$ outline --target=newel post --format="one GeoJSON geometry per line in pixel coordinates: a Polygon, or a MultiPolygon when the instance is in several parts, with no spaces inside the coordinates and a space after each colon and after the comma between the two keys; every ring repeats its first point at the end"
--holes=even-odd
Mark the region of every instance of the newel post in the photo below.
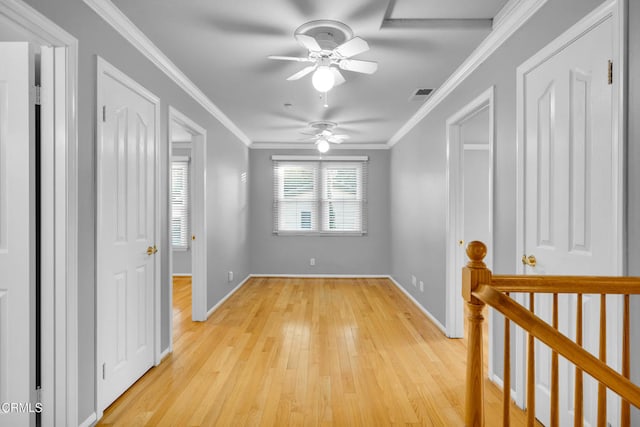
{"type": "Polygon", "coordinates": [[[466,303],[468,324],[467,341],[467,359],[465,405],[465,427],[481,427],[485,426],[484,413],[484,385],[483,362],[483,319],[482,311],[485,304],[473,296],[472,292],[481,284],[489,284],[491,280],[491,273],[483,261],[487,253],[487,248],[482,242],[473,241],[468,244],[466,251],[469,260],[462,272],[462,295],[466,303]]]}

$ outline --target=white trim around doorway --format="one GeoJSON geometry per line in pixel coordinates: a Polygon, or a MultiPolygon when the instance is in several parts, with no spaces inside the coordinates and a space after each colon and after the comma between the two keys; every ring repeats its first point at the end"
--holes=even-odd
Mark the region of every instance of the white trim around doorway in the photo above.
{"type": "MultiPolygon", "coordinates": [[[[192,320],[197,321],[205,321],[207,317],[207,240],[206,211],[207,201],[206,197],[207,143],[207,131],[174,107],[169,106],[168,134],[171,134],[170,127],[173,122],[182,127],[192,135],[191,150],[191,164],[192,168],[191,185],[192,196],[191,198],[192,234],[195,238],[192,242],[192,320]]],[[[170,250],[170,277],[173,277],[172,252],[170,250]]],[[[172,291],[173,287],[171,282],[169,295],[171,308],[173,303],[172,291]]],[[[169,160],[171,157],[173,143],[169,137],[169,160]]],[[[174,334],[170,333],[170,348],[172,348],[174,334]]],[[[169,331],[173,330],[173,320],[169,331]]]]}
{"type": "Polygon", "coordinates": [[[43,320],[49,329],[47,334],[43,334],[43,355],[53,355],[53,360],[43,362],[43,380],[52,382],[43,385],[42,398],[53,414],[49,413],[47,418],[57,425],[78,425],[78,306],[77,292],[78,284],[78,259],[77,136],[78,40],[22,0],[0,0],[0,16],[12,22],[42,44],[55,48],[55,77],[53,81],[55,121],[53,135],[54,147],[49,156],[43,158],[43,169],[51,172],[48,177],[54,180],[53,197],[43,199],[43,212],[53,212],[56,220],[44,222],[43,234],[51,237],[50,245],[54,248],[53,260],[43,260],[50,265],[43,271],[53,271],[53,277],[43,277],[44,286],[53,286],[52,292],[43,292],[42,305],[49,318],[43,320]]]}
{"type": "MultiPolygon", "coordinates": [[[[625,200],[624,186],[625,166],[624,132],[626,128],[625,107],[625,63],[626,39],[625,35],[626,9],[627,0],[607,0],[519,66],[516,71],[516,144],[517,148],[516,179],[516,237],[515,268],[516,274],[525,274],[525,267],[520,259],[525,252],[525,115],[524,107],[525,97],[525,81],[528,74],[540,64],[560,52],[567,46],[607,19],[613,19],[613,81],[616,86],[612,93],[612,153],[613,193],[615,214],[612,228],[615,238],[612,257],[616,260],[615,270],[611,275],[624,275],[626,270],[625,259],[625,238],[626,234],[624,204],[625,200]]],[[[517,329],[515,335],[516,364],[515,362],[514,400],[519,407],[525,407],[525,336],[521,330],[517,329]]],[[[515,295],[514,299],[523,305],[528,304],[528,298],[523,295],[515,295]]],[[[613,326],[609,321],[608,329],[615,330],[613,326]]]]}
{"type": "MultiPolygon", "coordinates": [[[[464,148],[461,141],[460,128],[465,121],[481,111],[488,108],[489,114],[489,140],[488,147],[481,146],[489,151],[489,174],[490,178],[489,187],[489,216],[493,219],[493,150],[495,137],[494,132],[494,87],[492,86],[477,97],[452,116],[446,120],[447,161],[446,165],[447,203],[448,210],[446,226],[446,315],[446,331],[448,338],[463,338],[464,326],[464,308],[461,291],[457,285],[456,277],[461,275],[461,263],[457,259],[462,232],[463,216],[461,158],[464,148]]],[[[493,254],[493,228],[491,220],[490,227],[490,239],[486,243],[489,253],[493,254]]],[[[489,318],[489,328],[492,320],[490,313],[489,318]]],[[[491,363],[491,344],[489,355],[491,363]]],[[[490,332],[490,342],[492,336],[490,332]]]]}

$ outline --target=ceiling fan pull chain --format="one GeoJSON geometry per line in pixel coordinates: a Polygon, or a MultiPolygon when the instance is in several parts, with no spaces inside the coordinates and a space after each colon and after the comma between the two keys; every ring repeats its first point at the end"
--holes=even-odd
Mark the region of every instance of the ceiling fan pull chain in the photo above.
{"type": "Polygon", "coordinates": [[[328,106],[328,91],[326,92],[324,92],[324,107],[327,108],[328,108],[329,104],[328,106]]]}

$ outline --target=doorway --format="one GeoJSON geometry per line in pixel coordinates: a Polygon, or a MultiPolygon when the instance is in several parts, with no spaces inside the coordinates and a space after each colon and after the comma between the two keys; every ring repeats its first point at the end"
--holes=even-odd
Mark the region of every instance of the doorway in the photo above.
{"type": "MultiPolygon", "coordinates": [[[[13,323],[12,313],[31,313],[30,320],[15,327],[0,326],[0,354],[5,376],[1,372],[0,401],[41,402],[44,408],[39,421],[44,425],[77,425],[77,356],[78,352],[77,325],[77,207],[76,183],[77,125],[76,107],[77,40],[24,3],[0,0],[0,42],[16,42],[40,51],[39,72],[41,98],[39,110],[41,148],[38,167],[34,162],[18,171],[14,170],[24,158],[22,150],[31,146],[26,140],[21,144],[7,144],[7,122],[0,127],[0,212],[12,198],[11,209],[0,214],[0,251],[4,262],[30,245],[29,253],[23,253],[15,263],[11,261],[0,267],[0,276],[17,279],[16,275],[27,274],[32,277],[14,284],[33,283],[36,264],[40,272],[40,304],[33,311],[35,289],[28,286],[12,289],[0,289],[0,316],[13,323]],[[39,372],[40,393],[33,388],[34,378],[28,379],[21,369],[36,358],[33,337],[25,329],[33,329],[40,326],[39,372]],[[34,253],[33,238],[37,222],[39,229],[39,263],[34,253]],[[40,220],[35,220],[33,207],[36,200],[40,205],[40,220]],[[39,173],[40,197],[36,194],[35,177],[39,173]],[[16,216],[26,208],[32,212],[20,218],[16,216]],[[16,190],[23,189],[21,200],[14,198],[16,190]],[[12,380],[18,381],[19,387],[10,386],[12,380]],[[30,265],[24,269],[20,267],[26,262],[30,265]]],[[[9,110],[13,116],[10,120],[11,138],[14,142],[26,134],[12,132],[22,126],[26,116],[18,114],[20,107],[14,101],[21,103],[30,96],[16,97],[16,92],[8,89],[14,78],[3,81],[0,93],[9,109],[0,112],[0,123],[7,118],[6,114],[9,110]]],[[[3,73],[25,65],[23,61],[3,55],[1,59],[3,73]]],[[[33,414],[15,420],[10,413],[6,421],[18,425],[31,423],[33,414]]],[[[20,72],[20,79],[33,79],[33,73],[20,72]]],[[[13,287],[12,283],[2,283],[0,288],[13,287]]],[[[34,121],[35,109],[29,108],[34,121]]],[[[36,92],[25,85],[26,91],[36,92]]]]}
{"type": "MultiPolygon", "coordinates": [[[[206,291],[207,271],[206,192],[206,130],[194,122],[176,109],[169,106],[169,147],[171,167],[171,182],[169,186],[171,193],[169,211],[172,250],[170,251],[171,307],[173,307],[173,282],[174,276],[190,277],[191,289],[191,317],[193,321],[205,321],[207,317],[207,295],[206,291]],[[180,197],[177,192],[174,197],[174,190],[184,189],[185,183],[188,191],[180,197]]],[[[173,332],[171,336],[171,349],[173,341],[173,332]]],[[[171,331],[173,331],[173,315],[171,331]]],[[[182,280],[181,284],[188,281],[182,280]]]]}
{"type": "Polygon", "coordinates": [[[156,201],[158,196],[157,175],[157,156],[160,102],[158,98],[103,59],[97,57],[97,162],[96,315],[96,359],[97,405],[98,415],[137,380],[158,361],[159,343],[157,338],[160,325],[157,320],[159,313],[160,275],[158,271],[157,248],[160,237],[157,233],[158,216],[156,201]]]}
{"type": "MultiPolygon", "coordinates": [[[[612,71],[623,68],[617,54],[620,42],[619,5],[615,2],[608,2],[599,7],[519,67],[517,71],[518,185],[517,243],[518,257],[533,257],[534,263],[518,262],[518,271],[524,274],[545,275],[580,275],[609,276],[622,274],[623,242],[622,144],[619,131],[622,115],[620,100],[622,75],[612,71]]],[[[600,296],[584,294],[581,300],[582,319],[577,320],[576,295],[560,296],[558,303],[558,327],[566,336],[575,337],[577,324],[582,323],[583,348],[598,356],[600,296]]],[[[535,416],[545,425],[549,424],[552,411],[549,405],[551,365],[551,351],[537,341],[535,347],[535,416]]],[[[606,359],[610,367],[618,369],[621,343],[620,332],[621,299],[617,296],[607,296],[606,359]]],[[[576,412],[573,393],[574,367],[562,358],[559,362],[560,389],[569,391],[559,395],[559,425],[571,424],[576,412]]],[[[597,425],[597,383],[585,374],[583,390],[583,421],[585,425],[597,425]]],[[[524,402],[524,331],[516,329],[516,385],[519,404],[524,402]]],[[[535,298],[536,315],[551,324],[553,302],[551,295],[537,294],[535,298]]],[[[610,395],[607,400],[607,422],[614,426],[619,424],[619,397],[610,395]]],[[[528,305],[528,296],[521,295],[519,301],[528,305]]]]}
{"type": "MultiPolygon", "coordinates": [[[[485,261],[488,267],[492,268],[493,224],[493,150],[494,140],[493,111],[493,86],[447,120],[446,124],[447,140],[447,191],[448,203],[446,257],[447,309],[446,324],[447,336],[451,338],[462,338],[464,334],[464,308],[461,292],[461,271],[466,262],[465,250],[467,242],[478,239],[487,245],[488,255],[485,261]]],[[[491,334],[489,334],[489,368],[492,373],[491,344],[491,334]]],[[[489,311],[489,332],[491,329],[491,311],[489,311]]]]}

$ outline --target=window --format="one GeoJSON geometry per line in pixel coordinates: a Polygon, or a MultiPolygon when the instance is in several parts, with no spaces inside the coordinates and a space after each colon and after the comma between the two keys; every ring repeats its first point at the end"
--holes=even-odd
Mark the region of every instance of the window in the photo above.
{"type": "Polygon", "coordinates": [[[302,157],[294,157],[290,161],[288,156],[274,156],[273,178],[274,186],[274,232],[280,234],[292,233],[297,234],[366,234],[366,188],[367,164],[366,157],[341,157],[337,160],[300,160],[302,157]]]}
{"type": "Polygon", "coordinates": [[[190,235],[190,170],[188,157],[173,157],[171,165],[171,244],[173,249],[185,250],[189,249],[190,235]]]}

